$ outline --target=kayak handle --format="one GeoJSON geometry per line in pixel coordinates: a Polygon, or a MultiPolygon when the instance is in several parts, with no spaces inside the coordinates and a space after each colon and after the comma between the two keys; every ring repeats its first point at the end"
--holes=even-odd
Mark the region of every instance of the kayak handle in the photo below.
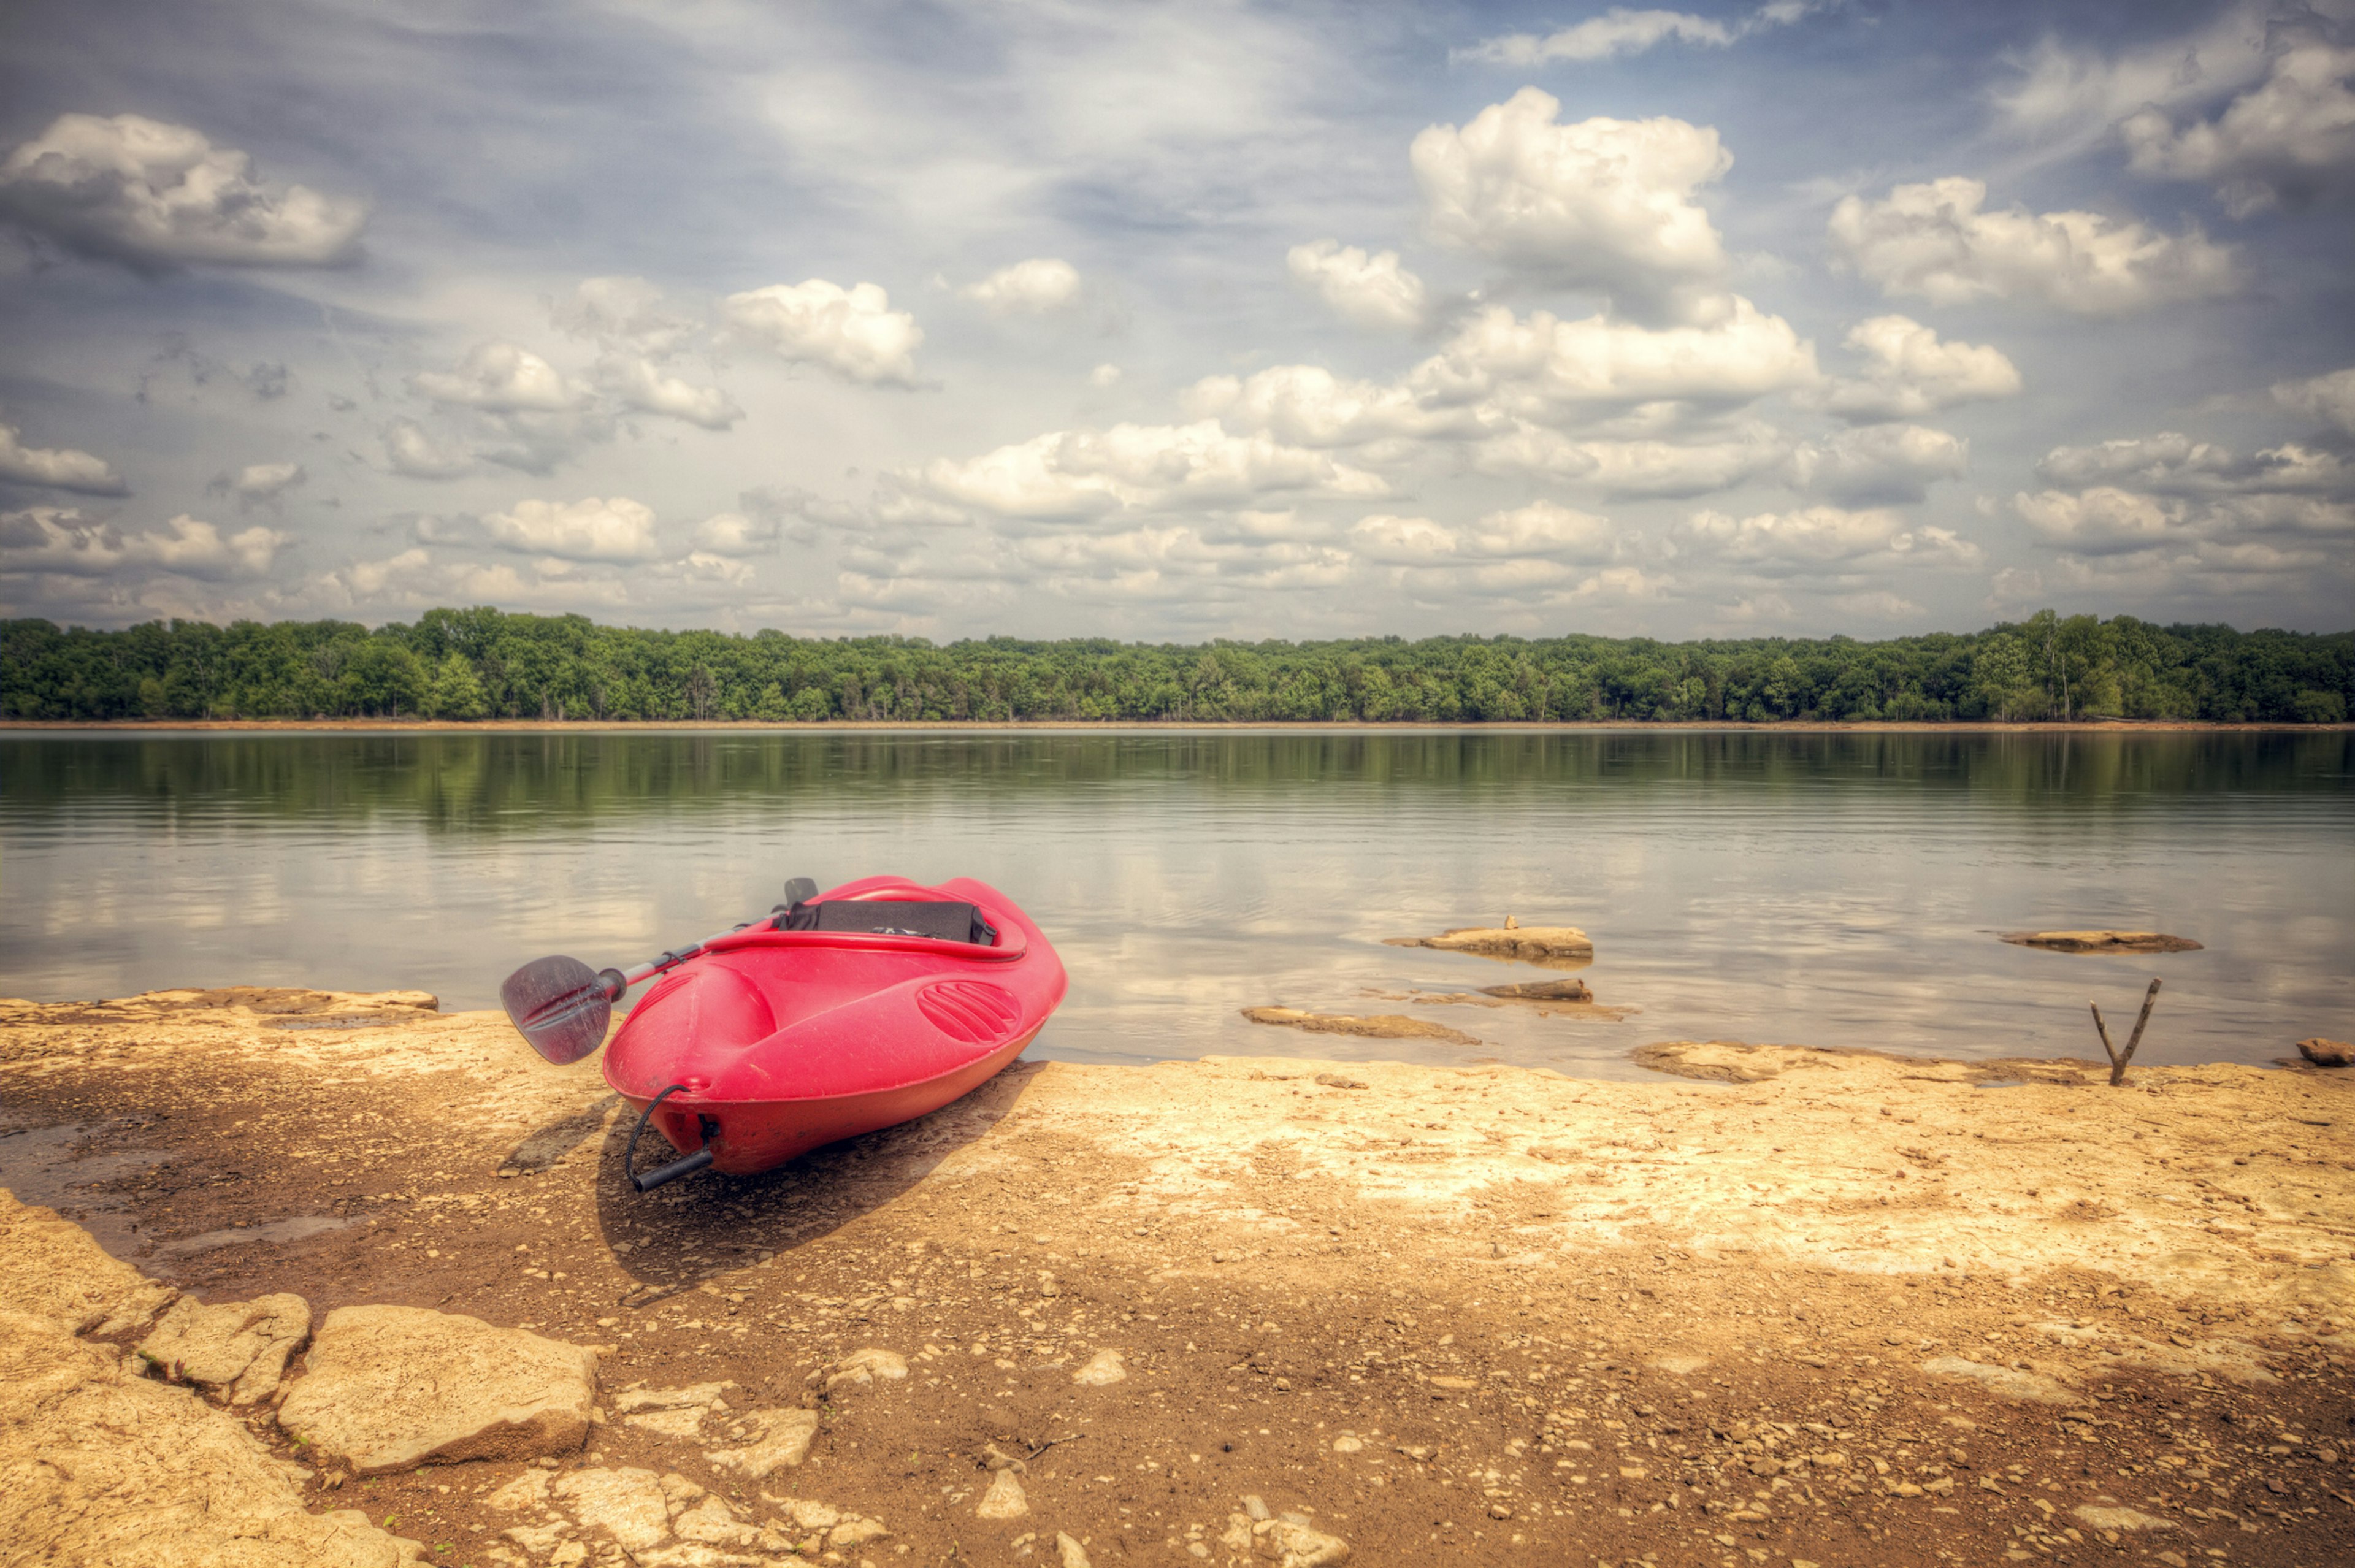
{"type": "Polygon", "coordinates": [[[709,1167],[716,1157],[711,1143],[712,1127],[705,1121],[703,1147],[679,1158],[643,1174],[633,1173],[634,1148],[656,1108],[671,1094],[688,1088],[686,1083],[675,1083],[662,1090],[647,1105],[633,1131],[624,1156],[624,1172],[635,1190],[644,1195],[656,1188],[709,1167]]]}

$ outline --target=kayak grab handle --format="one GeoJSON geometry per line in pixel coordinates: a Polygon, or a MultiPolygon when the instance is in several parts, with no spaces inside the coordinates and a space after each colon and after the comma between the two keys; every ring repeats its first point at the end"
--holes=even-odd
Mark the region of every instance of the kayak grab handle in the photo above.
{"type": "Polygon", "coordinates": [[[639,1175],[632,1170],[636,1145],[656,1108],[671,1094],[689,1087],[684,1083],[675,1083],[662,1090],[648,1104],[633,1131],[625,1151],[624,1172],[634,1189],[642,1195],[669,1182],[700,1171],[713,1164],[716,1157],[712,1138],[717,1130],[709,1118],[699,1118],[704,1137],[703,1146],[680,1158],[639,1175]]]}

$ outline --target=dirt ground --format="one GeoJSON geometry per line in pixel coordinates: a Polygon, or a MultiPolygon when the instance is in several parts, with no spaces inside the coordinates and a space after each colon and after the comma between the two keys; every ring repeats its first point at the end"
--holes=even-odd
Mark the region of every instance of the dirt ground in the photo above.
{"type": "MultiPolygon", "coordinates": [[[[709,1488],[756,1520],[813,1498],[881,1520],[888,1536],[815,1557],[868,1563],[1156,1563],[1268,1562],[1263,1518],[1289,1515],[1372,1563],[1881,1565],[2116,1561],[2307,1565],[2355,1562],[2355,1073],[2218,1066],[2137,1070],[2123,1089],[2086,1063],[1956,1063],[1723,1042],[1647,1047],[1657,1083],[1586,1083],[1543,1072],[1223,1058],[1139,1068],[1023,1064],[936,1115],[748,1179],[703,1175],[641,1199],[620,1175],[628,1123],[590,1064],[545,1069],[496,1014],[439,1015],[423,997],[230,990],[62,1006],[0,1002],[0,1186],[85,1224],[114,1254],[212,1303],[291,1290],[319,1313],[357,1302],[429,1307],[602,1348],[601,1424],[563,1468],[639,1467],[709,1488]],[[728,1409],[811,1403],[822,1422],[807,1463],[753,1484],[705,1459],[728,1409]],[[627,1414],[627,1392],[727,1384],[705,1429],[627,1414]],[[907,1375],[813,1385],[812,1374],[864,1348],[895,1351],[907,1375]],[[982,1518],[996,1467],[1014,1469],[1025,1512],[982,1518]]],[[[326,1469],[309,1483],[320,1509],[357,1508],[447,1564],[533,1563],[549,1550],[489,1499],[530,1467],[488,1460],[356,1481],[326,1469]]],[[[266,1411],[250,1419],[266,1443],[301,1458],[266,1411]]],[[[596,1561],[638,1560],[588,1533],[596,1561]]]]}

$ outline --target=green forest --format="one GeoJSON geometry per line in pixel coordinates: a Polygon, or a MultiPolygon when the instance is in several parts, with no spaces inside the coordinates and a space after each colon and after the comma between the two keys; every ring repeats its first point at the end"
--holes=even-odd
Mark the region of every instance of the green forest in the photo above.
{"type": "Polygon", "coordinates": [[[2355,633],[2307,634],[2042,613],[1978,631],[1879,640],[1759,638],[1669,643],[1643,638],[1472,636],[1174,645],[997,637],[938,645],[905,636],[820,638],[609,627],[582,617],[510,613],[487,608],[429,610],[413,624],[157,622],[106,632],[27,619],[0,622],[0,717],[35,720],[406,718],[466,720],[503,718],[600,722],[906,720],[1267,721],[2060,720],[2102,718],[2318,723],[2344,721],[2355,687],[2355,633]]]}

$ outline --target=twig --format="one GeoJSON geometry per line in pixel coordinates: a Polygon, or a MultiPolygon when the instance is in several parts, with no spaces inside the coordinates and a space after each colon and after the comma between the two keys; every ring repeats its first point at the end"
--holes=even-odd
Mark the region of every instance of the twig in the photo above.
{"type": "Polygon", "coordinates": [[[2110,1085],[2116,1086],[2124,1083],[2127,1069],[2142,1038],[2153,1010],[2161,982],[2159,978],[2153,978],[2147,991],[2138,1018],[2124,1051],[2119,1051],[2113,1044],[2097,1002],[2089,1004],[2100,1039],[2112,1064],[2110,1085]]]}
{"type": "Polygon", "coordinates": [[[1084,1438],[1087,1435],[1082,1433],[1071,1435],[1061,1438],[1051,1439],[1032,1449],[1026,1457],[1026,1462],[1036,1459],[1045,1452],[1054,1446],[1066,1444],[1084,1438]]]}

